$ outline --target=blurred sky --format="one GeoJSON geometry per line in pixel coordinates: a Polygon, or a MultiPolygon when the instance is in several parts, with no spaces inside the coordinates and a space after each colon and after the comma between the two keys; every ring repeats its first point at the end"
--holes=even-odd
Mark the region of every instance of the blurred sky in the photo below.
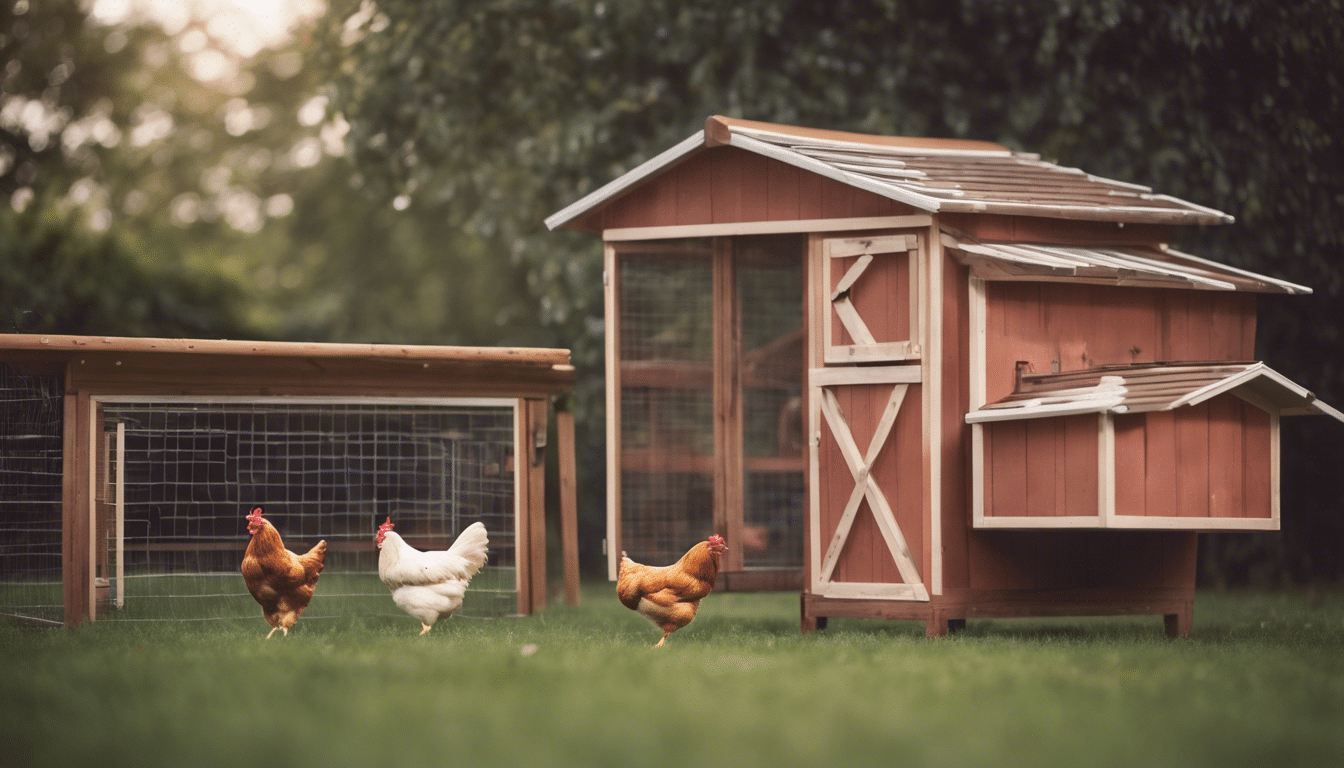
{"type": "Polygon", "coordinates": [[[91,15],[99,22],[110,25],[151,18],[162,25],[169,34],[180,34],[194,19],[202,21],[210,38],[230,53],[240,56],[251,56],[263,48],[284,43],[299,20],[318,15],[324,11],[325,3],[321,0],[90,0],[91,15]]]}

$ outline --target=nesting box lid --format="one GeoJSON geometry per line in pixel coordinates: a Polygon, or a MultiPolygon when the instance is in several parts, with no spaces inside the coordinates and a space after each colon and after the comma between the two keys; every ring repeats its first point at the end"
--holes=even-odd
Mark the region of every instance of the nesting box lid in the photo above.
{"type": "Polygon", "coordinates": [[[1344,422],[1344,413],[1317,399],[1313,393],[1259,362],[1244,363],[1156,364],[1106,366],[1070,372],[1021,375],[1015,392],[966,415],[966,423],[977,423],[1107,412],[1120,413],[1161,411],[1196,405],[1223,393],[1236,392],[1265,409],[1282,415],[1327,415],[1344,422]]]}

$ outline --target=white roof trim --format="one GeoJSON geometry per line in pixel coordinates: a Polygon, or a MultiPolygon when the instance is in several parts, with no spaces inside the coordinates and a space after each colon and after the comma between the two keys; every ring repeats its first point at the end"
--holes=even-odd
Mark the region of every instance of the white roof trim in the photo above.
{"type": "Polygon", "coordinates": [[[648,177],[680,160],[705,145],[705,134],[703,129],[681,142],[545,219],[545,223],[548,229],[554,230],[600,204],[614,197],[648,177]]]}
{"type": "Polygon", "coordinates": [[[1313,294],[1313,289],[1309,287],[1274,278],[1205,259],[1200,257],[1179,251],[1163,245],[1163,250],[1173,255],[1216,269],[1232,273],[1250,279],[1258,280],[1274,284],[1282,288],[1289,294],[1313,294]]]}

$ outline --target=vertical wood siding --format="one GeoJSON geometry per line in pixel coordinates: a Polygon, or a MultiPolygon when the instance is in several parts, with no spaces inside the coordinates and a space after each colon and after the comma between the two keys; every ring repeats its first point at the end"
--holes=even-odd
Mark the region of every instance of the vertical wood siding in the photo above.
{"type": "Polygon", "coordinates": [[[911,207],[766,157],[731,147],[716,147],[700,152],[606,204],[583,221],[599,229],[656,226],[714,224],[719,223],[902,215],[917,212],[911,207]]]}
{"type": "Polygon", "coordinates": [[[1120,415],[1116,417],[1117,490],[1116,511],[1118,515],[1156,517],[1269,519],[1271,515],[1270,449],[1272,437],[1269,414],[1231,394],[1225,394],[1199,405],[1174,411],[1120,415]]]}
{"type": "Polygon", "coordinates": [[[1013,392],[1016,361],[1027,360],[1036,372],[1077,370],[1100,365],[1176,361],[1247,360],[1254,359],[1255,297],[1247,293],[1131,288],[1065,283],[995,282],[987,283],[987,400],[992,402],[1013,392]]]}

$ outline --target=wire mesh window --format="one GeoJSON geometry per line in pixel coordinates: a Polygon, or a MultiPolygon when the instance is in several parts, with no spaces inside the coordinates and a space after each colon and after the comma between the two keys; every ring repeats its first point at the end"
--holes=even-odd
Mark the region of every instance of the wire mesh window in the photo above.
{"type": "MultiPolygon", "coordinates": [[[[621,546],[634,559],[653,564],[670,563],[713,531],[715,469],[725,463],[715,457],[714,365],[718,365],[714,347],[715,312],[714,242],[708,239],[622,245],[620,252],[619,304],[621,546]]],[[[719,241],[718,248],[729,247],[738,293],[726,297],[739,321],[742,424],[743,509],[724,511],[743,518],[742,554],[744,568],[779,569],[802,568],[804,450],[802,441],[803,301],[802,272],[804,241],[798,236],[768,236],[719,241]]],[[[726,402],[739,393],[725,393],[726,402]]]]}
{"type": "Polygon", "coordinates": [[[322,538],[328,542],[326,564],[303,622],[352,615],[402,616],[377,576],[376,526],[389,516],[408,543],[422,550],[446,549],[464,527],[480,520],[491,536],[488,565],[473,580],[458,616],[496,616],[517,613],[514,456],[515,416],[512,400],[419,403],[324,401],[125,402],[108,397],[102,403],[105,467],[99,470],[96,529],[98,577],[109,586],[99,606],[99,619],[259,619],[260,613],[237,570],[249,539],[243,515],[260,505],[290,550],[302,553],[322,538]]]}
{"type": "Polygon", "coordinates": [[[743,420],[744,469],[743,568],[801,568],[803,553],[805,451],[803,442],[802,381],[804,366],[803,287],[802,283],[803,241],[795,236],[735,238],[733,248],[737,277],[743,420]]]}
{"type": "Polygon", "coordinates": [[[62,490],[63,392],[60,378],[53,375],[30,375],[18,373],[8,365],[0,364],[0,613],[59,622],[63,617],[62,566],[62,490]]]}
{"type": "Polygon", "coordinates": [[[709,241],[683,241],[622,253],[620,281],[621,442],[621,545],[635,561],[663,565],[678,559],[689,547],[713,533],[713,273],[709,241]]]}

